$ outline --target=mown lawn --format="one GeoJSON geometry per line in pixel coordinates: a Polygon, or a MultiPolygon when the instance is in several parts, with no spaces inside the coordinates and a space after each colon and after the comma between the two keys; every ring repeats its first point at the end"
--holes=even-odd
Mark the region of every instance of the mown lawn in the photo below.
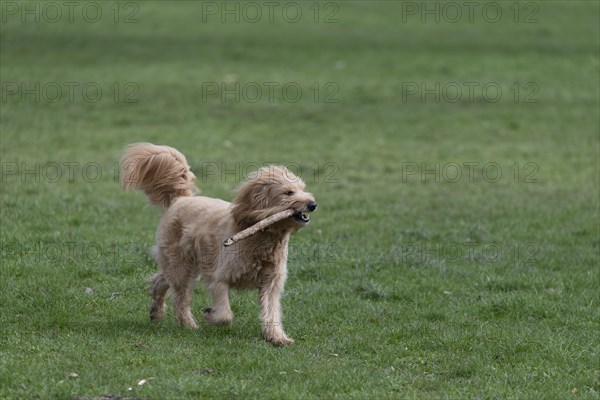
{"type": "MultiPolygon", "coordinates": [[[[269,20],[268,6],[258,1],[262,19],[242,2],[77,2],[71,18],[63,2],[4,2],[0,14],[1,142],[0,399],[89,399],[106,395],[148,399],[225,398],[596,399],[600,397],[599,152],[600,33],[597,1],[481,2],[469,21],[468,7],[457,1],[461,18],[441,2],[308,2],[280,3],[269,20]],[[149,321],[145,280],[157,267],[148,254],[160,213],[147,205],[144,195],[119,191],[117,161],[124,146],[137,140],[172,145],[186,154],[204,195],[229,199],[244,174],[267,162],[285,164],[302,176],[320,204],[309,226],[293,237],[284,303],[285,329],[297,342],[288,348],[275,348],[261,339],[256,292],[233,293],[234,324],[224,329],[203,324],[197,332],[179,328],[171,312],[159,324],[149,321]]],[[[193,303],[196,316],[209,302],[200,288],[193,303]]]]}

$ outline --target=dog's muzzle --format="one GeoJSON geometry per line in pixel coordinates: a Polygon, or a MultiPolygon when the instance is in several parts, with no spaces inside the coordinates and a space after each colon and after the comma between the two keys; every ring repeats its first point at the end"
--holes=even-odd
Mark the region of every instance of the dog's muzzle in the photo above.
{"type": "Polygon", "coordinates": [[[317,208],[317,203],[313,201],[311,201],[307,204],[307,208],[304,212],[302,211],[298,212],[293,216],[295,221],[301,224],[307,224],[310,222],[310,218],[308,214],[304,213],[306,212],[312,212],[316,210],[317,208]]]}

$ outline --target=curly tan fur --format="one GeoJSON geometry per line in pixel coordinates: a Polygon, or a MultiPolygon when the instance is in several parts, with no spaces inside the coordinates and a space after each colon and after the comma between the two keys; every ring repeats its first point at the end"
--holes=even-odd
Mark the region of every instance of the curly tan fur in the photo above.
{"type": "Polygon", "coordinates": [[[192,294],[197,282],[200,278],[212,298],[212,307],[204,310],[203,317],[207,322],[215,324],[230,324],[233,318],[229,300],[229,289],[258,289],[259,295],[261,328],[266,339],[276,345],[285,345],[293,342],[282,329],[280,300],[287,275],[287,258],[290,235],[305,225],[299,214],[316,210],[314,195],[304,191],[305,186],[302,180],[283,167],[277,166],[264,167],[252,174],[238,187],[236,199],[232,202],[201,196],[193,196],[195,179],[183,155],[173,148],[144,143],[131,145],[126,151],[122,161],[123,169],[122,186],[126,189],[142,189],[148,196],[151,203],[166,208],[157,230],[157,243],[153,251],[160,268],[149,280],[153,300],[150,312],[151,320],[160,319],[166,312],[165,298],[169,289],[173,296],[173,306],[176,317],[181,325],[193,328],[199,327],[191,311],[192,294]],[[223,240],[263,219],[287,209],[294,209],[298,214],[275,223],[252,236],[229,247],[222,246],[223,240]]]}
{"type": "Polygon", "coordinates": [[[122,157],[121,168],[121,187],[125,190],[138,189],[144,191],[153,205],[167,208],[175,198],[182,196],[192,196],[197,190],[194,184],[196,177],[191,171],[185,156],[172,147],[155,145],[150,143],[137,143],[129,146],[122,157]]]}

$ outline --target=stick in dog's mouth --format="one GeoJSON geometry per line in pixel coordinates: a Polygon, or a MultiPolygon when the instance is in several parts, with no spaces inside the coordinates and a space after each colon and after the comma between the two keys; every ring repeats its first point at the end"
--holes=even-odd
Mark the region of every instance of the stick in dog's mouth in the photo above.
{"type": "Polygon", "coordinates": [[[297,212],[292,209],[288,209],[270,216],[264,219],[226,239],[223,243],[223,246],[227,247],[232,245],[238,241],[246,238],[254,234],[279,221],[293,216],[295,221],[302,224],[306,224],[310,222],[310,219],[308,215],[302,212],[297,212]]]}

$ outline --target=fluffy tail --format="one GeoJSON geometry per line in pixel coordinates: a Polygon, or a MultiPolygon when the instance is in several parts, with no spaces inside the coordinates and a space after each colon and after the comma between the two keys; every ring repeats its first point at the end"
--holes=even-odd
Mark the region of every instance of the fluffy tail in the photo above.
{"type": "Polygon", "coordinates": [[[151,204],[166,208],[177,198],[181,196],[192,196],[198,191],[194,183],[196,178],[190,168],[184,155],[172,147],[155,145],[150,143],[135,143],[126,148],[121,161],[121,187],[125,190],[131,190],[138,189],[143,191],[148,197],[151,204]]]}

